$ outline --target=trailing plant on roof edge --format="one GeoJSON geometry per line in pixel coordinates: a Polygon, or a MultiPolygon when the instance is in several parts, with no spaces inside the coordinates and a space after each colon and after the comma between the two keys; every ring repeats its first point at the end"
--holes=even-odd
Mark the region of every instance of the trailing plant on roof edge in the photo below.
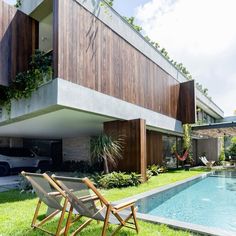
{"type": "Polygon", "coordinates": [[[22,3],[22,1],[21,0],[17,0],[15,6],[17,8],[21,7],[22,3]]]}
{"type": "Polygon", "coordinates": [[[52,58],[50,54],[47,54],[37,49],[31,57],[28,70],[24,72],[17,74],[15,80],[10,83],[9,87],[0,86],[0,106],[5,107],[10,114],[10,107],[12,99],[19,100],[25,98],[30,98],[33,92],[37,90],[42,84],[51,80],[52,76],[52,68],[51,64],[52,62],[52,58]]]}

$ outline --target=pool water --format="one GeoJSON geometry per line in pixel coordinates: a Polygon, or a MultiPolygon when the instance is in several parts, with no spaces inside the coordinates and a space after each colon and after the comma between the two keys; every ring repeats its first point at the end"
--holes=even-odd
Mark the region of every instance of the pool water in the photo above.
{"type": "Polygon", "coordinates": [[[200,225],[220,228],[226,230],[235,232],[236,236],[236,178],[229,174],[228,176],[220,174],[221,175],[215,175],[204,178],[198,181],[194,181],[192,185],[175,194],[171,197],[162,201],[158,205],[158,194],[153,196],[145,204],[145,199],[138,201],[141,206],[141,213],[143,213],[171,219],[200,225]]]}

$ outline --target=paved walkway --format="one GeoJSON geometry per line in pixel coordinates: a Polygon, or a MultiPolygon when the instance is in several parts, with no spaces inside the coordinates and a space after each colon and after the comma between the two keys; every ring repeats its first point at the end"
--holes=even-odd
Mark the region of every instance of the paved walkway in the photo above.
{"type": "Polygon", "coordinates": [[[13,176],[0,177],[0,192],[6,191],[12,189],[14,189],[18,187],[19,180],[19,176],[17,175],[11,175],[13,176]]]}

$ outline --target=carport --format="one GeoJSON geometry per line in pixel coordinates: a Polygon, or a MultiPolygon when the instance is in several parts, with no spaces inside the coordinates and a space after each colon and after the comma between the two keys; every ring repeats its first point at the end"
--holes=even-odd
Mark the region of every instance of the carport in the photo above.
{"type": "MultiPolygon", "coordinates": [[[[197,157],[201,156],[206,155],[209,160],[219,161],[218,160],[223,146],[224,148],[224,137],[231,137],[236,136],[236,117],[229,117],[231,118],[226,118],[216,123],[207,124],[201,125],[196,125],[192,127],[192,135],[197,141],[196,140],[197,157]]],[[[199,159],[197,163],[200,163],[199,159]]]]}
{"type": "Polygon", "coordinates": [[[225,136],[236,136],[236,117],[233,119],[232,117],[232,121],[228,121],[216,123],[214,123],[203,125],[196,125],[192,127],[193,135],[197,136],[197,137],[201,138],[205,137],[206,138],[217,138],[225,136]]]}

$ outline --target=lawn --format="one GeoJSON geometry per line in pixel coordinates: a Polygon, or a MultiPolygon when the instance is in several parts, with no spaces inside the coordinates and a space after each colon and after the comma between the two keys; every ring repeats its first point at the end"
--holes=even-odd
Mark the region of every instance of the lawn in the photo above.
{"type": "MultiPolygon", "coordinates": [[[[0,193],[0,236],[11,236],[22,235],[26,236],[45,235],[45,234],[38,230],[34,231],[30,228],[31,221],[35,208],[37,200],[36,196],[32,194],[22,193],[16,190],[13,190],[8,192],[0,193]]],[[[153,177],[148,182],[136,187],[130,187],[123,189],[101,190],[110,201],[114,201],[156,188],[168,184],[196,175],[203,172],[203,170],[183,171],[176,171],[170,172],[153,177]]],[[[184,236],[195,235],[188,232],[173,230],[164,225],[160,225],[139,221],[140,232],[139,235],[144,236],[184,236]]],[[[80,235],[83,236],[91,236],[100,235],[102,227],[102,223],[98,224],[95,222],[83,230],[80,235]]],[[[135,232],[128,229],[122,229],[118,235],[129,236],[137,234],[135,232]]],[[[49,230],[54,230],[56,225],[56,221],[48,223],[47,228],[49,230]]],[[[113,225],[109,229],[110,230],[114,229],[113,225]]]]}

